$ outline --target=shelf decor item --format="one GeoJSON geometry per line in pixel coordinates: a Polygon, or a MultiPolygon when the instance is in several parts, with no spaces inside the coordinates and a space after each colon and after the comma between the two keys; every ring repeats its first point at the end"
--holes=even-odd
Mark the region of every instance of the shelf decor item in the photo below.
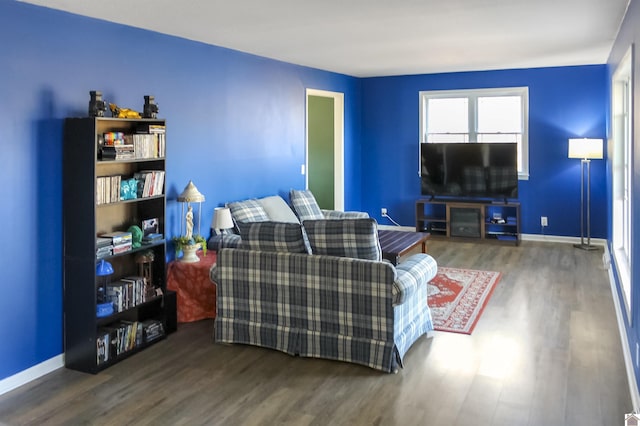
{"type": "Polygon", "coordinates": [[[599,247],[591,245],[590,238],[590,165],[591,159],[603,159],[603,139],[598,139],[580,138],[578,139],[569,139],[568,158],[574,158],[581,159],[581,200],[580,223],[581,242],[578,244],[574,244],[574,247],[586,250],[595,250],[599,247]],[[585,245],[585,210],[586,212],[586,230],[587,240],[585,245]],[[585,203],[585,165],[586,167],[586,206],[585,203]]]}
{"type": "Polygon", "coordinates": [[[98,91],[90,91],[89,114],[90,117],[104,117],[104,111],[106,111],[106,102],[102,98],[102,92],[98,91]]]}
{"type": "Polygon", "coordinates": [[[113,314],[113,304],[107,300],[106,292],[111,276],[114,272],[112,265],[103,259],[96,265],[96,273],[98,284],[96,300],[97,300],[96,316],[99,318],[113,314]]]}
{"type": "Polygon", "coordinates": [[[183,256],[180,260],[183,262],[198,262],[199,260],[196,254],[197,250],[201,248],[206,252],[206,240],[200,235],[201,215],[202,204],[205,200],[204,196],[190,180],[182,193],[178,196],[177,201],[182,203],[181,210],[181,217],[185,217],[184,226],[184,230],[181,225],[181,237],[174,237],[173,241],[176,247],[176,252],[183,251],[183,256]],[[197,225],[198,233],[194,235],[194,216],[192,203],[198,203],[198,208],[197,225]],[[185,215],[185,205],[187,210],[185,215]]]}
{"type": "Polygon", "coordinates": [[[109,103],[109,107],[112,114],[112,117],[117,118],[122,118],[137,119],[141,118],[141,114],[134,110],[126,108],[122,108],[117,105],[113,103],[109,103]]]}
{"type": "Polygon", "coordinates": [[[154,100],[154,96],[146,95],[144,96],[145,102],[143,108],[143,117],[146,118],[153,118],[153,119],[157,118],[157,114],[159,110],[157,105],[154,100]]]}

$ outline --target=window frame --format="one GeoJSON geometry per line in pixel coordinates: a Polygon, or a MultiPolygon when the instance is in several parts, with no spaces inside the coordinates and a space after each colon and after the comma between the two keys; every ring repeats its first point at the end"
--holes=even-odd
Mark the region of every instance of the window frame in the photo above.
{"type": "Polygon", "coordinates": [[[478,98],[487,97],[520,96],[522,106],[521,110],[522,118],[522,139],[520,145],[520,153],[522,160],[522,170],[517,171],[519,180],[528,180],[529,176],[529,89],[525,86],[520,87],[488,88],[480,89],[432,90],[419,92],[419,125],[420,143],[427,142],[427,129],[428,99],[456,98],[467,98],[469,107],[468,117],[469,123],[469,141],[465,143],[482,143],[477,141],[477,120],[478,112],[477,110],[478,98]]]}
{"type": "Polygon", "coordinates": [[[631,241],[633,234],[634,199],[632,185],[634,170],[633,160],[634,156],[634,136],[635,132],[633,119],[634,113],[633,97],[634,87],[634,45],[631,45],[613,74],[611,84],[611,137],[609,145],[609,155],[611,162],[612,185],[611,189],[612,195],[612,233],[611,250],[619,280],[629,327],[633,325],[632,313],[634,308],[633,295],[636,290],[636,285],[631,278],[631,263],[634,256],[634,250],[631,241]]]}

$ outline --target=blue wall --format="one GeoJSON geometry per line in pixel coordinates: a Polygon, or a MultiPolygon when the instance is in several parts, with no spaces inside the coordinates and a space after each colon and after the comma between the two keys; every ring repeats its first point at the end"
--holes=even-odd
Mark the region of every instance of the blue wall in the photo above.
{"type": "MultiPolygon", "coordinates": [[[[86,116],[90,90],[101,90],[107,100],[128,108],[141,109],[144,95],[154,95],[168,126],[167,194],[168,236],[179,233],[179,207],[174,199],[191,178],[205,196],[203,228],[207,228],[214,208],[226,201],[278,193],[285,195],[290,188],[302,188],[305,181],[299,170],[305,159],[305,88],[312,88],[345,93],[345,209],[365,210],[379,219],[379,207],[385,207],[404,225],[414,225],[414,200],[420,195],[417,177],[418,99],[419,90],[512,86],[530,86],[530,181],[522,181],[523,224],[525,233],[539,233],[539,215],[549,216],[548,234],[578,236],[579,162],[565,158],[569,136],[605,137],[608,98],[606,66],[598,66],[361,79],[297,66],[208,45],[38,7],[11,0],[0,0],[0,176],[2,180],[0,222],[5,224],[0,266],[3,273],[0,296],[0,380],[62,353],[62,157],[62,129],[65,116],[86,116]]],[[[593,236],[606,236],[607,211],[605,207],[604,162],[593,162],[593,236]]]]}
{"type": "MultiPolygon", "coordinates": [[[[544,232],[549,235],[580,236],[580,161],[568,158],[568,139],[572,137],[605,138],[608,106],[607,69],[605,65],[590,66],[456,73],[363,79],[363,130],[362,135],[363,179],[363,208],[375,215],[382,224],[387,220],[379,217],[380,207],[387,207],[392,218],[404,225],[415,226],[415,200],[420,197],[420,183],[418,175],[419,107],[419,92],[426,90],[441,90],[529,86],[529,180],[520,180],[519,199],[522,204],[522,233],[541,234],[540,216],[548,216],[549,225],[544,232]]],[[[605,200],[605,161],[593,160],[592,165],[592,237],[606,238],[607,211],[605,200]]]]}
{"type": "MultiPolygon", "coordinates": [[[[632,213],[633,221],[631,227],[631,306],[632,310],[630,317],[626,314],[625,304],[615,266],[615,259],[612,264],[618,293],[618,299],[621,306],[626,329],[626,333],[630,349],[630,356],[633,361],[637,387],[640,376],[640,371],[635,355],[636,345],[640,343],[640,292],[637,284],[640,279],[640,254],[638,250],[640,246],[640,195],[640,110],[637,105],[640,98],[640,60],[637,47],[640,42],[640,35],[637,30],[640,26],[640,2],[636,0],[631,0],[624,21],[610,55],[608,63],[609,67],[609,81],[631,45],[635,44],[632,68],[634,72],[633,81],[633,120],[632,177],[631,187],[632,197],[632,213]]],[[[611,164],[608,160],[607,187],[609,191],[608,198],[608,206],[612,204],[612,195],[609,190],[612,186],[611,164]]],[[[608,242],[610,250],[612,249],[612,224],[610,224],[608,242]]]]}
{"type": "Polygon", "coordinates": [[[346,208],[359,209],[360,162],[360,81],[356,78],[305,68],[177,38],[64,13],[9,0],[0,0],[0,161],[1,197],[0,222],[4,224],[0,263],[2,273],[0,299],[0,380],[62,353],[62,168],[61,159],[63,119],[68,116],[87,116],[89,90],[101,90],[108,101],[140,111],[146,95],[154,95],[163,118],[167,118],[167,210],[169,235],[179,233],[179,208],[174,199],[191,178],[207,199],[203,207],[203,233],[207,232],[214,207],[228,201],[246,197],[285,193],[291,188],[304,188],[305,181],[299,170],[305,159],[305,88],[312,88],[345,93],[345,187],[346,208]]]}

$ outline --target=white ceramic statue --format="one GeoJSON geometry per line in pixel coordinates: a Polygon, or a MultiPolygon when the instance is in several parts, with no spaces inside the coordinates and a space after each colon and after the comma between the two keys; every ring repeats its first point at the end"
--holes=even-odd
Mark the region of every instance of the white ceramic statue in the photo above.
{"type": "Polygon", "coordinates": [[[193,219],[193,215],[192,206],[188,206],[188,210],[186,214],[186,235],[185,235],[187,239],[191,239],[193,236],[193,225],[194,227],[193,219]]]}

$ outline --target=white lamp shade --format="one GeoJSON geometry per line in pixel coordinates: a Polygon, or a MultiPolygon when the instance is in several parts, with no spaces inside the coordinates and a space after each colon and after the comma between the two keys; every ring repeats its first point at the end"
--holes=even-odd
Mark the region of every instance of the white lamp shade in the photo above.
{"type": "Polygon", "coordinates": [[[195,186],[191,180],[190,180],[188,184],[183,191],[178,197],[177,200],[180,202],[184,202],[188,203],[193,202],[197,202],[201,203],[205,201],[204,195],[198,191],[197,187],[195,186]]]}
{"type": "Polygon", "coordinates": [[[590,159],[603,159],[603,139],[575,138],[577,139],[569,139],[569,147],[568,156],[569,158],[590,159]]]}
{"type": "Polygon", "coordinates": [[[218,207],[214,209],[214,213],[212,221],[211,228],[216,229],[229,229],[234,227],[234,226],[231,214],[230,209],[226,207],[218,207]]]}

